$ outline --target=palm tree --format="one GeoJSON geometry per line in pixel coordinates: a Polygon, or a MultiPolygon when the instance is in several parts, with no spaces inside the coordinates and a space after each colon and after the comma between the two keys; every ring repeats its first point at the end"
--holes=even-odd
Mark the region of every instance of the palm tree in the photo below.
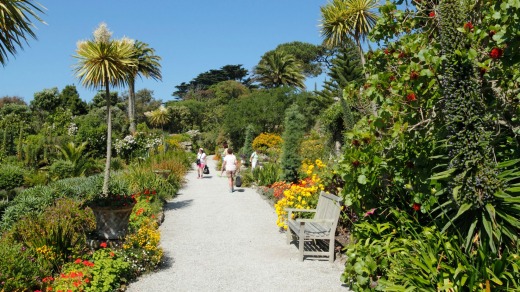
{"type": "Polygon", "coordinates": [[[31,0],[0,0],[0,64],[5,65],[9,54],[15,55],[17,51],[17,47],[23,48],[23,42],[27,42],[29,37],[36,39],[36,36],[33,30],[34,25],[30,19],[33,18],[40,22],[45,24],[38,14],[43,12],[46,8],[41,5],[31,0]]]}
{"type": "Polygon", "coordinates": [[[270,88],[284,86],[293,86],[298,88],[305,89],[305,85],[304,83],[305,77],[302,72],[303,72],[301,64],[296,59],[293,55],[287,54],[280,51],[274,51],[273,53],[265,56],[254,69],[254,74],[256,75],[256,79],[265,87],[270,88]]]}
{"type": "Polygon", "coordinates": [[[330,46],[343,46],[345,43],[345,38],[351,36],[354,40],[359,51],[362,65],[365,66],[365,59],[361,45],[361,41],[365,41],[366,37],[369,33],[377,21],[378,15],[374,10],[379,7],[379,0],[333,0],[321,8],[322,19],[320,26],[322,27],[321,32],[326,44],[330,46]]]}
{"type": "Polygon", "coordinates": [[[88,159],[84,152],[88,143],[86,141],[79,145],[77,147],[74,142],[70,142],[62,145],[54,145],[60,152],[63,159],[67,161],[70,161],[73,166],[73,176],[83,176],[88,168],[89,157],[88,159]]]}
{"type": "Polygon", "coordinates": [[[171,116],[169,110],[162,105],[158,108],[158,109],[153,111],[145,112],[145,115],[148,119],[151,125],[155,127],[159,127],[163,128],[171,119],[171,116]]]}
{"type": "Polygon", "coordinates": [[[94,40],[78,41],[75,59],[76,57],[79,61],[75,66],[75,73],[85,87],[94,89],[105,88],[105,95],[107,111],[107,140],[105,172],[103,187],[103,195],[107,196],[110,176],[111,146],[112,126],[110,104],[110,86],[120,87],[128,84],[135,71],[136,63],[134,56],[134,42],[128,39],[114,40],[111,39],[111,33],[103,22],[101,23],[94,33],[94,40]]]}
{"type": "Polygon", "coordinates": [[[141,77],[152,78],[155,80],[161,80],[162,78],[160,70],[161,66],[158,62],[162,59],[159,56],[155,55],[155,50],[149,47],[148,44],[138,41],[136,41],[134,45],[134,51],[135,49],[134,57],[137,63],[136,67],[134,69],[134,73],[129,81],[128,117],[130,122],[129,130],[132,134],[136,132],[135,117],[135,80],[137,76],[141,77]]]}

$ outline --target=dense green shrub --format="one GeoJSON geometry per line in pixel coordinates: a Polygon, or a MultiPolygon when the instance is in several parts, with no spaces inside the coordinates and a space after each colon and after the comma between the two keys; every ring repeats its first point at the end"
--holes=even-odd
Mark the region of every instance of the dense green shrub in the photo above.
{"type": "Polygon", "coordinates": [[[22,186],[24,182],[24,176],[25,172],[24,169],[18,166],[9,164],[2,164],[0,167],[0,190],[11,190],[18,187],[22,186]]]}
{"type": "Polygon", "coordinates": [[[258,167],[253,170],[253,177],[259,186],[268,186],[280,180],[280,179],[282,172],[281,167],[277,164],[271,163],[267,163],[262,166],[263,167],[258,167]]]}
{"type": "Polygon", "coordinates": [[[115,256],[111,256],[111,249],[102,249],[96,250],[92,256],[92,261],[95,263],[91,271],[92,277],[88,291],[101,291],[105,292],[116,291],[120,286],[128,281],[130,273],[130,262],[125,261],[123,257],[115,256]]]}
{"type": "Polygon", "coordinates": [[[0,239],[0,266],[0,291],[26,291],[29,289],[39,287],[38,279],[46,275],[50,275],[50,270],[46,270],[36,259],[36,252],[21,243],[13,242],[5,236],[0,239]]]}
{"type": "Polygon", "coordinates": [[[86,240],[86,235],[95,229],[95,220],[91,211],[82,207],[82,202],[67,198],[63,198],[57,200],[40,215],[29,215],[18,221],[14,224],[11,230],[13,239],[16,241],[24,244],[36,251],[38,257],[42,262],[46,262],[45,266],[51,266],[53,271],[58,271],[62,264],[68,260],[82,254],[87,249],[86,240]]]}
{"type": "Polygon", "coordinates": [[[56,160],[49,168],[49,173],[52,179],[56,180],[73,177],[74,175],[74,166],[72,162],[67,160],[56,160]]]}

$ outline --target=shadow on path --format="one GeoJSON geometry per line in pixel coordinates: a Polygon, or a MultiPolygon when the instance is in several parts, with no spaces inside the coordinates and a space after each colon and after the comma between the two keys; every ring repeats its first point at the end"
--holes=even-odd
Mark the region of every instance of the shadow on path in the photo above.
{"type": "Polygon", "coordinates": [[[175,210],[181,209],[187,207],[191,205],[193,201],[193,199],[187,199],[189,200],[173,201],[167,202],[164,208],[166,211],[175,210]]]}

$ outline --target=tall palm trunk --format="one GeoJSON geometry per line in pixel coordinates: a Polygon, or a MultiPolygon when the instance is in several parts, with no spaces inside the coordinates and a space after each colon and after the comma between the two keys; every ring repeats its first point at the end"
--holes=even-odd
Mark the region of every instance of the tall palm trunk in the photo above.
{"type": "MultiPolygon", "coordinates": [[[[359,37],[355,37],[355,41],[359,51],[361,64],[364,69],[366,63],[363,50],[361,44],[360,38],[359,37]]],[[[367,73],[365,73],[366,77],[368,77],[367,73]]]]}
{"type": "Polygon", "coordinates": [[[135,115],[135,81],[133,78],[129,83],[129,92],[128,109],[129,127],[129,131],[132,135],[136,132],[135,115]]]}
{"type": "Polygon", "coordinates": [[[106,156],[106,160],[104,178],[103,187],[102,191],[104,196],[108,196],[109,190],[110,171],[111,157],[111,143],[112,129],[111,114],[110,101],[109,82],[108,77],[105,78],[106,92],[106,97],[105,95],[107,110],[107,141],[106,156]]]}

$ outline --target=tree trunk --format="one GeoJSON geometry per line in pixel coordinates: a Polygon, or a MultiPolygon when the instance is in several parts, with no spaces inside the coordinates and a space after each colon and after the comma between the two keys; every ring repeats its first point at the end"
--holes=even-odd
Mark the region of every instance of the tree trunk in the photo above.
{"type": "Polygon", "coordinates": [[[111,157],[111,144],[112,128],[111,115],[110,100],[109,83],[108,78],[105,78],[106,91],[105,95],[107,110],[107,137],[106,160],[104,176],[103,189],[102,191],[104,196],[108,196],[109,190],[110,171],[111,157]]]}
{"type": "MultiPolygon", "coordinates": [[[[363,50],[360,42],[359,37],[355,37],[356,45],[357,45],[360,56],[361,66],[362,64],[363,69],[365,69],[365,65],[366,63],[363,50]]],[[[368,73],[365,72],[365,77],[367,78],[369,77],[368,73]]]]}
{"type": "Polygon", "coordinates": [[[136,132],[135,115],[135,80],[131,80],[129,83],[129,88],[128,109],[129,127],[129,131],[132,135],[136,132]]]}
{"type": "Polygon", "coordinates": [[[24,129],[22,124],[20,124],[19,139],[18,138],[17,151],[17,157],[20,162],[22,159],[22,151],[23,135],[23,131],[24,129]]]}
{"type": "MultiPolygon", "coordinates": [[[[365,78],[368,79],[370,75],[369,74],[369,73],[365,71],[365,65],[366,63],[363,50],[360,42],[359,37],[355,37],[356,44],[358,48],[360,55],[360,59],[363,69],[365,72],[365,78]]],[[[372,115],[377,116],[377,106],[375,102],[374,101],[370,101],[370,106],[372,114],[372,115]]],[[[361,87],[360,90],[360,95],[363,90],[363,87],[361,87]]]]}

